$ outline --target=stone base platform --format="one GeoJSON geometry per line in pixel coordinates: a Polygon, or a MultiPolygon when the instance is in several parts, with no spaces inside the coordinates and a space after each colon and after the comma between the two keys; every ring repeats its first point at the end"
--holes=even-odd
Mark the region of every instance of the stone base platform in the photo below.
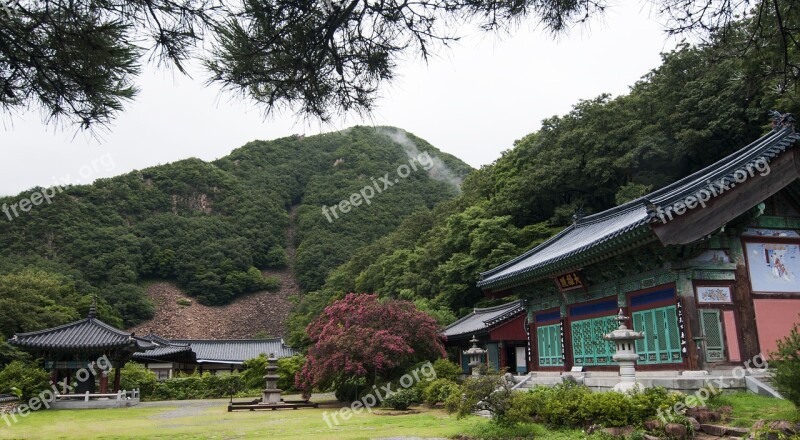
{"type": "Polygon", "coordinates": [[[228,406],[228,412],[248,410],[248,411],[265,410],[291,409],[308,408],[317,408],[319,404],[303,400],[292,400],[286,401],[282,399],[279,403],[273,404],[266,404],[257,399],[256,400],[244,402],[230,402],[228,406]]]}
{"type": "MultiPolygon", "coordinates": [[[[685,393],[693,393],[703,388],[712,387],[727,392],[746,391],[754,387],[750,384],[755,379],[762,386],[769,386],[769,372],[756,372],[743,375],[741,370],[700,370],[698,371],[648,371],[636,373],[636,381],[640,383],[645,387],[663,387],[669,390],[679,391],[685,393]]],[[[565,380],[573,380],[596,391],[611,391],[620,380],[619,372],[603,371],[597,372],[533,372],[526,376],[515,376],[515,380],[518,384],[515,390],[524,390],[538,385],[553,386],[565,380]]],[[[759,394],[769,395],[760,391],[759,394]]]]}

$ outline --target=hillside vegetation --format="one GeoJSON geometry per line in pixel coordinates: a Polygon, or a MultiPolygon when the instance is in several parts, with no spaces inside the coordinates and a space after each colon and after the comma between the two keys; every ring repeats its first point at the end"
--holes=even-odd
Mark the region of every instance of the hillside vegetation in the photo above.
{"type": "MultiPolygon", "coordinates": [[[[85,316],[92,294],[98,294],[101,306],[100,317],[116,325],[132,326],[153,316],[153,306],[144,294],[144,280],[171,279],[203,305],[220,305],[248,292],[277,289],[278,278],[262,276],[262,270],[283,268],[287,263],[285,238],[292,206],[299,210],[296,231],[296,273],[302,290],[319,289],[329,271],[346,261],[357,249],[394,230],[406,216],[418,210],[425,210],[458,194],[458,182],[470,169],[466,164],[406,132],[390,127],[355,127],[344,131],[309,137],[293,136],[271,141],[254,141],[211,163],[194,158],[97,181],[93,185],[69,186],[52,198],[52,203],[42,203],[16,218],[0,217],[0,304],[5,304],[0,322],[0,335],[33,330],[85,316]],[[321,207],[337,205],[388,174],[392,185],[347,213],[339,209],[329,223],[321,207]],[[396,178],[398,167],[406,165],[409,171],[396,178]],[[416,170],[408,166],[413,158],[416,170]]],[[[35,188],[18,195],[0,198],[0,204],[16,204],[43,189],[35,188]]]]}
{"type": "Polygon", "coordinates": [[[765,66],[762,58],[781,54],[776,43],[772,52],[763,48],[758,57],[732,58],[726,45],[683,47],[664,55],[662,65],[642,78],[625,96],[614,97],[604,95],[577,103],[569,114],[546,119],[539,130],[519,140],[494,163],[470,174],[465,180],[459,197],[436,206],[432,211],[418,212],[403,222],[397,230],[355,253],[348,262],[334,270],[320,289],[305,295],[290,317],[291,342],[297,345],[308,344],[304,328],[325,305],[349,292],[376,292],[387,297],[408,299],[433,314],[444,325],[465,314],[476,304],[489,305],[476,285],[479,274],[531,248],[572,222],[573,215],[579,209],[587,215],[624,203],[685,176],[754,141],[769,129],[768,109],[797,113],[800,108],[799,90],[782,90],[774,85],[783,77],[765,66]]]}

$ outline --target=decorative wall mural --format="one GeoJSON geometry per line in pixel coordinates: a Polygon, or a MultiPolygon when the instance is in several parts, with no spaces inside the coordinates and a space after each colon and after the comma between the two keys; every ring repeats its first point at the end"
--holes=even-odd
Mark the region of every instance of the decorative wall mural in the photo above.
{"type": "Polygon", "coordinates": [[[788,243],[758,243],[750,242],[746,244],[750,277],[753,290],[760,292],[800,292],[797,276],[800,271],[800,245],[788,243]]]}
{"type": "Polygon", "coordinates": [[[732,303],[731,290],[729,286],[697,286],[697,297],[699,303],[732,303]]]}

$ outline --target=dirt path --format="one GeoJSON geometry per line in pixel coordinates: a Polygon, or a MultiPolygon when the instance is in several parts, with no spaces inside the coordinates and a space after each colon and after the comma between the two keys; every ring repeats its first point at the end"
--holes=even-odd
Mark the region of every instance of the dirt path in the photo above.
{"type": "Polygon", "coordinates": [[[233,339],[250,338],[261,330],[271,336],[285,336],[286,322],[291,306],[289,298],[299,292],[299,286],[293,272],[296,250],[294,241],[297,207],[292,207],[290,211],[290,224],[286,234],[286,251],[289,262],[288,269],[263,271],[264,275],[280,277],[281,287],[278,292],[258,292],[242,297],[227,305],[214,307],[201,305],[171,282],[159,282],[148,286],[147,293],[156,306],[155,318],[128,330],[143,336],[150,331],[162,337],[174,339],[233,339]],[[193,303],[189,306],[181,306],[176,302],[184,297],[193,303]]]}

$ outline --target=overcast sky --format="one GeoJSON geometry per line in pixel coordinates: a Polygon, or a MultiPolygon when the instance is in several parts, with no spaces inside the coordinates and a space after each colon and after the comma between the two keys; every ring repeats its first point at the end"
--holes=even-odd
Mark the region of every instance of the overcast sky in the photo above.
{"type": "Polygon", "coordinates": [[[272,139],[298,133],[309,135],[342,129],[355,124],[390,125],[404,128],[475,167],[491,163],[517,139],[538,129],[543,118],[566,113],[579,99],[588,99],[605,92],[617,95],[626,93],[631,85],[660,63],[660,53],[674,48],[646,3],[629,1],[609,9],[605,17],[555,40],[525,24],[515,35],[499,37],[466,30],[467,37],[452,49],[443,51],[427,64],[412,60],[401,66],[397,80],[382,90],[382,98],[371,120],[351,118],[324,125],[299,121],[290,113],[265,119],[259,108],[220,93],[215,86],[203,86],[203,73],[198,71],[191,79],[169,70],[148,68],[138,81],[142,91],[98,140],[69,127],[60,129],[42,124],[40,114],[34,111],[17,116],[0,115],[0,195],[14,194],[37,185],[46,187],[58,183],[88,183],[95,179],[191,157],[213,160],[254,139],[272,139]]]}

